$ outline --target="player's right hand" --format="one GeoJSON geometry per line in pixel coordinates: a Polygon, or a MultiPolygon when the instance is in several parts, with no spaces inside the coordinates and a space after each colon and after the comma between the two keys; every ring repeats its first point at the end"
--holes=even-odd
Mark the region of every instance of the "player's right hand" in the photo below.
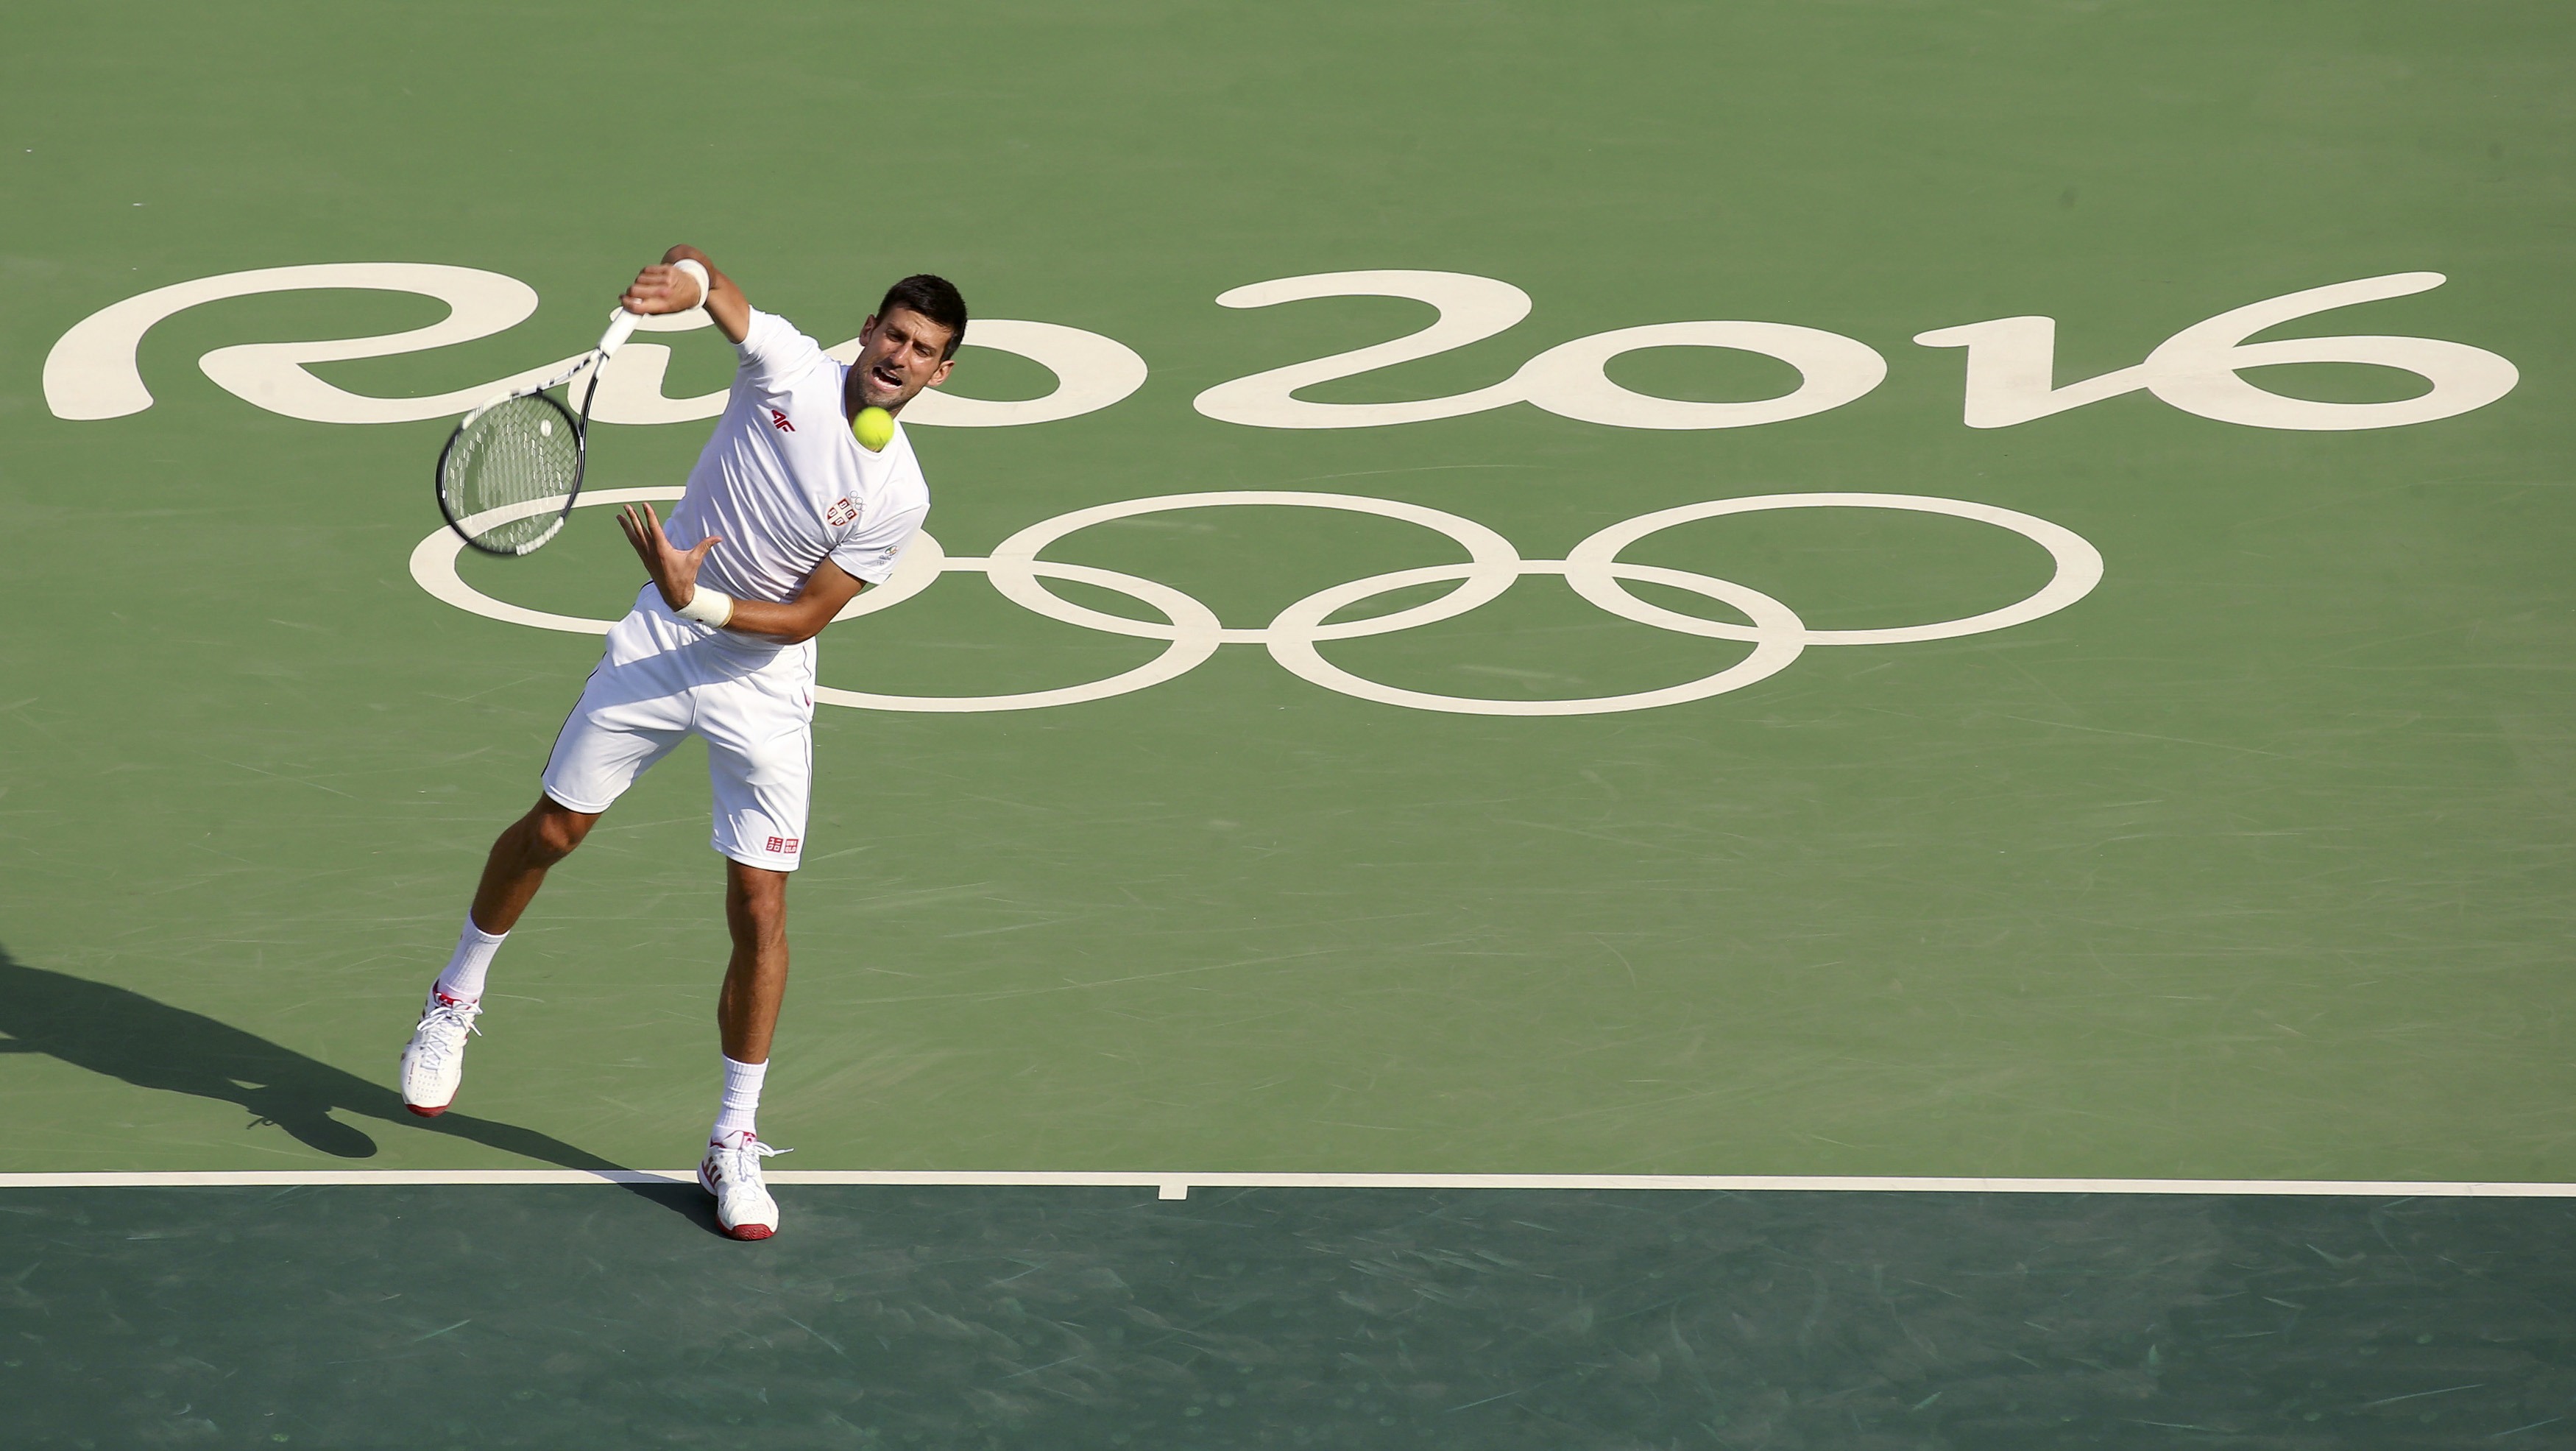
{"type": "Polygon", "coordinates": [[[647,315],[660,315],[685,311],[702,303],[699,285],[694,277],[670,265],[656,264],[643,268],[618,301],[629,312],[647,315]]]}

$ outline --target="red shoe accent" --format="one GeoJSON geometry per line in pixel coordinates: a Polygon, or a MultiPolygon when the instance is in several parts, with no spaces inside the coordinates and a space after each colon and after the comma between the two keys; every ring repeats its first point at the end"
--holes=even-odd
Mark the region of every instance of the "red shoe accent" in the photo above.
{"type": "Polygon", "coordinates": [[[746,1224],[725,1232],[729,1237],[739,1241],[759,1241],[772,1236],[773,1230],[769,1227],[751,1224],[746,1224]]]}
{"type": "Polygon", "coordinates": [[[406,1103],[405,1107],[416,1116],[427,1117],[436,1117],[447,1111],[448,1105],[424,1106],[406,1103]]]}

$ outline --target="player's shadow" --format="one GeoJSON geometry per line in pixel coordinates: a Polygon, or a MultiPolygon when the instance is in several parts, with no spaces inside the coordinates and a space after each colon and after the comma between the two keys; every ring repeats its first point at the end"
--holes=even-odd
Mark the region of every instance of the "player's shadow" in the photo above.
{"type": "Polygon", "coordinates": [[[132,991],[22,964],[0,950],[0,1053],[39,1053],[141,1087],[234,1103],[313,1148],[345,1160],[373,1157],[378,1146],[364,1131],[331,1117],[334,1109],[470,1140],[523,1156],[577,1169],[612,1169],[620,1166],[536,1131],[454,1113],[424,1120],[406,1111],[394,1089],[371,1082],[206,1016],[169,1005],[132,991]]]}

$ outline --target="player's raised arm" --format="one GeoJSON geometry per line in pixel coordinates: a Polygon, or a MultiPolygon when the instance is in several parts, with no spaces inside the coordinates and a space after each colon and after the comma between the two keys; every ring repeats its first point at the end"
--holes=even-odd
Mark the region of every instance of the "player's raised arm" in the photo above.
{"type": "Polygon", "coordinates": [[[742,291],[700,250],[684,244],[671,247],[660,264],[643,268],[619,301],[628,311],[649,315],[676,313],[703,304],[715,324],[730,342],[741,344],[749,329],[750,306],[742,291]],[[679,266],[684,261],[695,265],[679,266]]]}

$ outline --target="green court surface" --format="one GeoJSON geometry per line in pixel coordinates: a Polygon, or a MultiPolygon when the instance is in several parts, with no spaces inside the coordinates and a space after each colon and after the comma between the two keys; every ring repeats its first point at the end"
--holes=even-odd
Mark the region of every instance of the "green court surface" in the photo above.
{"type": "Polygon", "coordinates": [[[993,1446],[1892,1447],[2552,1446],[2576,1386],[2566,1307],[2576,1295],[2566,1202],[2373,1204],[2305,1199],[2192,1198],[2142,1217],[2120,1198],[1237,1191],[1170,1204],[1119,1190],[805,1191],[796,1227],[755,1252],[686,1227],[696,1196],[586,1188],[492,1190],[465,1216],[435,1190],[318,1188],[100,1193],[64,1218],[58,1191],[0,1191],[0,1248],[43,1258],[11,1291],[48,1333],[0,1358],[0,1385],[49,1387],[16,1426],[51,1443],[87,1434],[104,1444],[993,1446]]]}
{"type": "MultiPolygon", "coordinates": [[[[41,1445],[268,1444],[375,1445],[692,1443],[760,1423],[792,1444],[1318,1444],[1876,1446],[2541,1444],[2576,1420],[2565,1317],[2575,1159],[2576,493],[2566,475],[2576,18],[2554,3],[1992,3],[797,4],[85,6],[16,15],[0,65],[0,502],[11,620],[0,668],[0,1174],[671,1169],[691,1162],[718,1083],[711,1017],[725,947],[698,746],[646,777],[553,879],[500,958],[457,1112],[427,1125],[399,1111],[393,1062],[495,832],[534,799],[547,745],[638,573],[600,507],[529,559],[447,561],[429,468],[454,417],[501,379],[581,350],[634,268],[687,240],[822,342],[851,338],[886,281],[935,269],[977,310],[950,394],[906,417],[936,501],[910,576],[824,637],[812,827],[790,903],[796,967],[761,1124],[802,1172],[1976,1178],[2522,1185],[2526,1199],[1921,1197],[1362,1188],[1204,1190],[1172,1205],[1113,1188],[791,1186],[774,1246],[717,1242],[686,1195],[599,1185],[99,1188],[13,1177],[0,1242],[0,1343],[47,1388],[41,1445]],[[974,1361],[1021,1252],[1086,1316],[1151,1316],[1268,1346],[1005,1384],[1046,1347],[974,1361]],[[2033,1304],[1980,1291],[1925,1340],[1871,1311],[2060,1241],[2082,1345],[2014,1341],[2033,1304]],[[2277,1328],[2227,1295],[2346,1264],[2338,1235],[2405,1269],[2300,1285],[2334,1304],[2277,1328]],[[1192,1320],[1234,1266],[1276,1291],[1277,1333],[1192,1320]],[[499,1341],[416,1335],[521,1294],[549,1304],[499,1341]],[[1408,1321],[1371,1256],[1386,1235],[1429,1255],[1408,1321]],[[1641,1317],[1598,1344],[1546,1329],[1571,1297],[1641,1317]],[[2438,1421],[2354,1408],[2459,1380],[2438,1421]],[[247,1367],[193,1344],[233,1304],[247,1367]],[[1457,1288],[1486,1251],[1512,1262],[1489,1303],[1457,1288]],[[325,1340],[408,1369],[323,1372],[325,1340]],[[728,1308],[655,1350],[632,1327],[728,1308]],[[772,1354],[771,1401],[717,1369],[772,1354]]],[[[732,361],[705,331],[643,335],[612,371],[591,489],[676,491],[732,361]]]]}

